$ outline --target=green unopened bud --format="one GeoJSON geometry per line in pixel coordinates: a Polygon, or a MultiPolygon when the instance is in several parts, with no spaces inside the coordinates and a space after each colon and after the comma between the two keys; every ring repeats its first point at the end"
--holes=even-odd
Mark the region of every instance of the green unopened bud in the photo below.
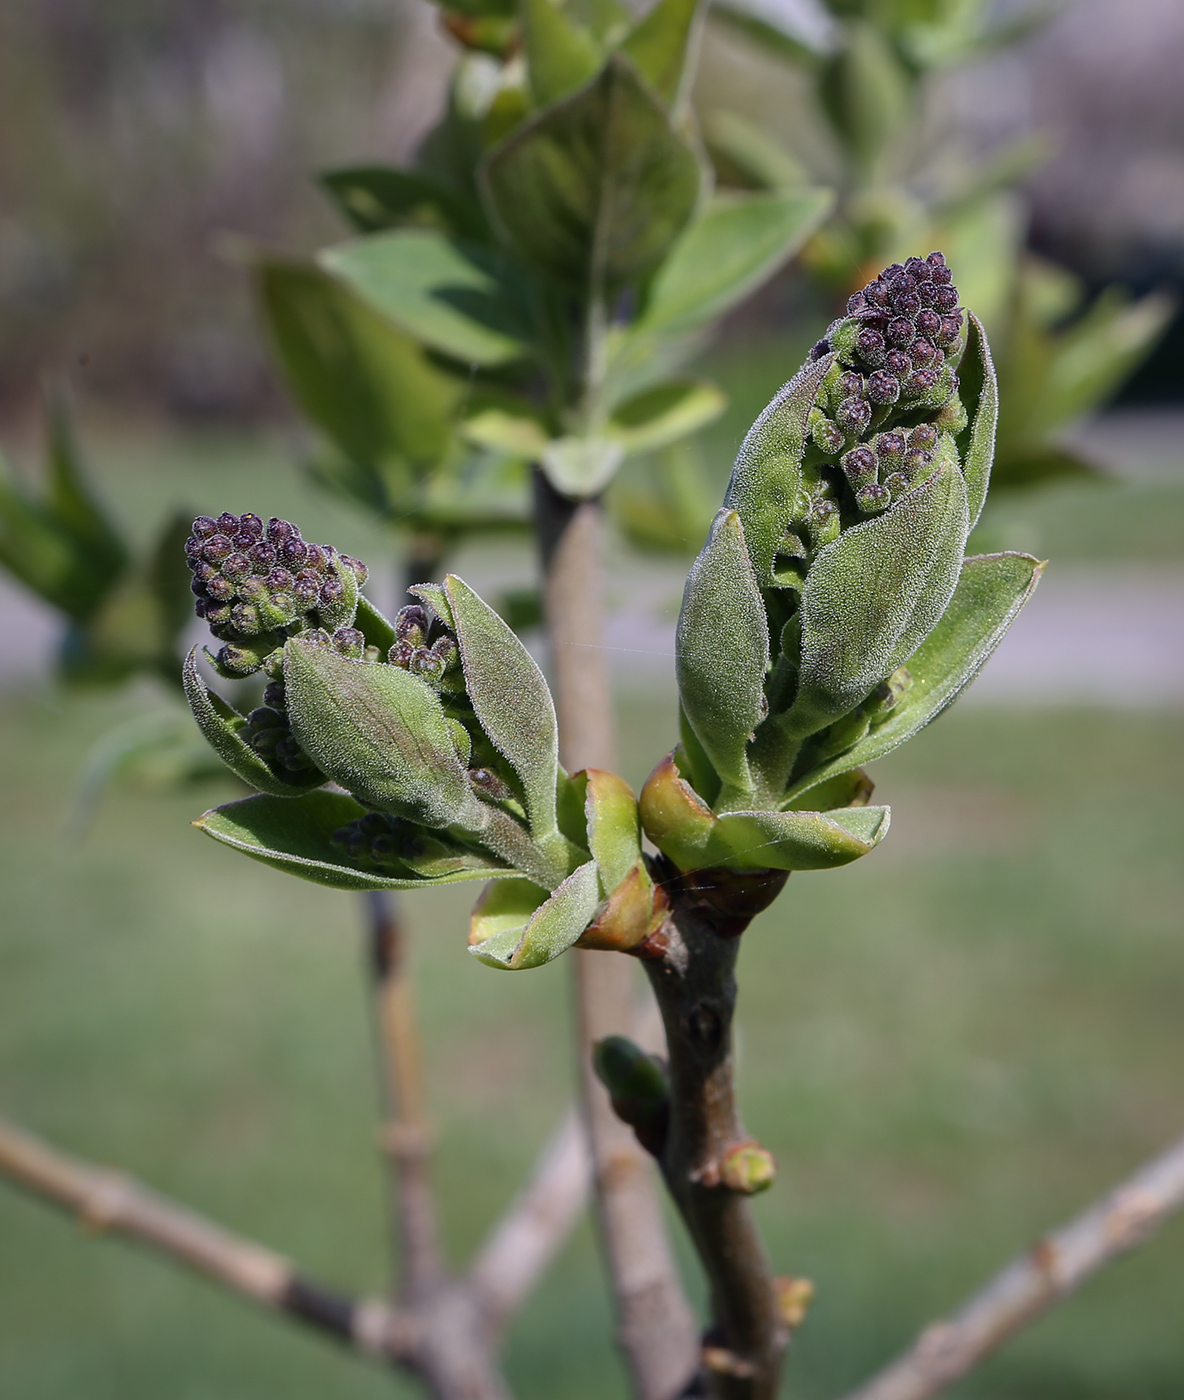
{"type": "Polygon", "coordinates": [[[764,1191],[772,1185],[776,1175],[776,1164],[773,1155],[754,1141],[737,1144],[727,1152],[720,1165],[720,1183],[726,1188],[739,1194],[752,1195],[764,1191]]]}
{"type": "Polygon", "coordinates": [[[597,1042],[593,1051],[593,1068],[612,1098],[655,1104],[663,1101],[668,1097],[669,1089],[665,1073],[659,1061],[625,1036],[614,1035],[597,1042]]]}

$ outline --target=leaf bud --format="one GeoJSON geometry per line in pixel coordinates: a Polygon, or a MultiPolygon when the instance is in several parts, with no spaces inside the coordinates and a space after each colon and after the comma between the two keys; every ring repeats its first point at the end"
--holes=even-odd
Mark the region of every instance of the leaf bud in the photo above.
{"type": "Polygon", "coordinates": [[[643,1050],[626,1036],[612,1035],[596,1043],[593,1049],[593,1066],[596,1074],[613,1099],[631,1100],[638,1103],[659,1104],[668,1098],[669,1088],[665,1071],[660,1061],[643,1050]]]}
{"type": "Polygon", "coordinates": [[[913,682],[911,674],[906,667],[901,666],[875,688],[863,707],[873,725],[882,721],[888,716],[911,687],[913,682]]]}
{"type": "Polygon", "coordinates": [[[773,1183],[776,1175],[776,1163],[772,1154],[755,1141],[736,1144],[725,1155],[720,1165],[720,1184],[738,1194],[751,1195],[767,1190],[773,1183]]]}

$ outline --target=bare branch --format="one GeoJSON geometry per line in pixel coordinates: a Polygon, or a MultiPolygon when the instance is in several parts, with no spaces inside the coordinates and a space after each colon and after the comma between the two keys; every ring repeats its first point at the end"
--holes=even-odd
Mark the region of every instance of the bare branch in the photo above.
{"type": "Polygon", "coordinates": [[[845,1400],[923,1400],[935,1396],[973,1369],[1009,1338],[1070,1295],[1098,1269],[1150,1238],[1173,1212],[1184,1206],[1184,1137],[1066,1225],[1041,1239],[1031,1250],[1011,1262],[951,1318],[927,1326],[910,1349],[849,1395],[845,1400]]]}
{"type": "Polygon", "coordinates": [[[473,1260],[462,1284],[470,1289],[494,1328],[501,1328],[523,1302],[563,1240],[567,1237],[586,1201],[591,1177],[587,1135],[577,1110],[568,1113],[542,1151],[533,1172],[501,1221],[496,1225],[473,1260]]]}
{"type": "Polygon", "coordinates": [[[107,1231],[133,1238],[264,1306],[312,1326],[370,1356],[410,1364],[418,1342],[419,1326],[411,1315],[378,1299],[353,1299],[330,1290],[300,1274],[289,1260],[257,1243],[234,1234],[158,1194],[128,1176],[66,1155],[8,1121],[0,1118],[0,1172],[36,1194],[72,1211],[90,1230],[107,1231]]]}
{"type": "Polygon", "coordinates": [[[439,1243],[437,1212],[430,1174],[432,1137],[425,1106],[419,1043],[414,1011],[414,993],[406,957],[406,937],[393,896],[374,890],[365,896],[369,925],[370,960],[375,992],[375,1014],[383,1094],[388,1113],[381,1140],[391,1162],[391,1194],[401,1269],[400,1297],[408,1304],[422,1300],[438,1289],[444,1279],[444,1265],[439,1243]]]}
{"type": "MultiPolygon", "coordinates": [[[[678,1394],[695,1365],[698,1347],[693,1317],[684,1296],[667,1235],[651,1164],[629,1130],[614,1116],[606,1094],[590,1068],[593,1041],[628,1029],[632,1013],[633,973],[628,960],[607,952],[576,951],[574,956],[580,1045],[581,1090],[592,1155],[600,1235],[617,1307],[618,1339],[627,1360],[637,1400],[667,1400],[678,1394]]],[[[558,495],[540,472],[535,475],[535,511],[543,562],[545,608],[563,762],[570,772],[587,766],[612,767],[615,745],[612,698],[603,639],[603,518],[596,501],[574,502],[558,495]]]]}

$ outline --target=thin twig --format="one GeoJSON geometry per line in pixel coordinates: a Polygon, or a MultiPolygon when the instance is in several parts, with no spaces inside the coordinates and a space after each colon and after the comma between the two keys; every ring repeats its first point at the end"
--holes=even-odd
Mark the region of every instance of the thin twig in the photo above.
{"type": "Polygon", "coordinates": [[[87,1229],[123,1235],[140,1241],[252,1300],[326,1333],[368,1355],[409,1364],[418,1343],[418,1325],[411,1315],[378,1299],[354,1299],[330,1290],[304,1276],[284,1257],[251,1240],[239,1236],[154,1192],[129,1176],[62,1153],[35,1136],[0,1117],[0,1172],[33,1192],[73,1212],[87,1229]]]}
{"type": "Polygon", "coordinates": [[[1184,1137],[1062,1228],[1043,1237],[1032,1249],[1015,1259],[949,1318],[926,1327],[909,1350],[847,1396],[845,1400],[929,1400],[969,1372],[1007,1340],[1075,1291],[1087,1278],[1125,1252],[1147,1241],[1175,1211],[1184,1207],[1184,1137]]]}
{"type": "Polygon", "coordinates": [[[567,1114],[542,1151],[530,1178],[474,1257],[465,1276],[465,1285],[473,1291],[494,1328],[501,1328],[523,1302],[571,1228],[586,1203],[591,1177],[587,1137],[580,1115],[573,1109],[567,1114]]]}
{"type": "Polygon", "coordinates": [[[425,1106],[418,1034],[415,1021],[413,991],[406,953],[405,935],[393,897],[378,890],[366,894],[371,972],[374,980],[376,1024],[387,1118],[381,1138],[392,1168],[391,1197],[397,1229],[401,1273],[399,1297],[410,1304],[430,1296],[443,1282],[444,1268],[439,1242],[436,1205],[430,1177],[431,1132],[425,1106]]]}
{"type": "MultiPolygon", "coordinates": [[[[600,1235],[616,1303],[618,1334],[638,1400],[669,1400],[679,1393],[696,1364],[698,1348],[693,1316],[685,1299],[666,1232],[651,1165],[631,1133],[617,1118],[591,1068],[591,1044],[609,1034],[627,1032],[632,1014],[633,974],[627,960],[610,953],[582,951],[574,953],[582,1096],[592,1155],[600,1235]]],[[[538,472],[535,493],[536,520],[543,561],[545,615],[551,647],[551,671],[559,722],[562,761],[570,769],[613,766],[615,745],[612,697],[603,643],[603,520],[597,502],[576,503],[559,496],[538,472]]]]}

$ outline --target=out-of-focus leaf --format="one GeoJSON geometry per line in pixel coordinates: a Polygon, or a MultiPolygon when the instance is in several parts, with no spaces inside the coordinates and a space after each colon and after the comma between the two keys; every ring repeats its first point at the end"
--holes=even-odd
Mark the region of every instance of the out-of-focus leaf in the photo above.
{"type": "Polygon", "coordinates": [[[681,334],[696,329],[730,310],[770,277],[793,256],[831,210],[834,196],[827,190],[808,188],[785,192],[717,196],[681,237],[655,278],[635,333],[681,334]]]}
{"type": "Polygon", "coordinates": [[[707,481],[693,444],[684,440],[659,453],[639,459],[615,479],[606,499],[611,519],[635,548],[693,556],[715,513],[717,495],[707,481]]]}
{"type": "Polygon", "coordinates": [[[177,657],[180,637],[193,615],[193,597],[190,587],[191,575],[185,565],[184,542],[190,532],[192,512],[177,512],[162,527],[146,561],[146,581],[156,601],[160,619],[160,629],[158,651],[162,664],[171,664],[177,657]]]}
{"type": "Polygon", "coordinates": [[[677,133],[667,112],[639,78],[628,59],[612,56],[594,82],[523,124],[491,154],[482,173],[488,201],[502,227],[527,260],[585,295],[612,295],[625,286],[641,281],[656,267],[693,214],[699,196],[702,173],[694,149],[677,133]]]}
{"type": "Polygon", "coordinates": [[[304,750],[321,770],[366,803],[440,829],[466,820],[479,830],[482,813],[461,766],[439,698],[422,680],[395,666],[349,660],[328,647],[293,638],[285,646],[286,701],[293,731],[304,750]]]}
{"type": "Polygon", "coordinates": [[[718,109],[708,113],[701,119],[705,141],[714,159],[722,161],[741,177],[746,184],[774,191],[797,189],[809,185],[809,176],[805,167],[768,131],[736,112],[718,109]]]}
{"type": "Polygon", "coordinates": [[[682,378],[654,385],[619,405],[614,411],[607,429],[631,454],[657,451],[699,430],[717,418],[727,406],[726,396],[714,385],[702,379],[682,378]]]}
{"type": "Polygon", "coordinates": [[[828,46],[804,30],[791,28],[791,12],[783,10],[778,17],[778,24],[761,17],[744,7],[716,0],[710,11],[712,19],[748,39],[770,54],[799,66],[809,69],[815,68],[829,50],[828,46]]]}
{"type": "Polygon", "coordinates": [[[522,315],[523,275],[503,254],[427,230],[399,230],[337,245],[321,252],[319,262],[332,275],[354,290],[367,304],[425,344],[465,364],[485,367],[506,364],[530,353],[522,315]]]}
{"type": "Polygon", "coordinates": [[[192,824],[216,840],[274,868],[332,888],[353,890],[412,889],[477,879],[497,879],[514,873],[475,861],[472,867],[433,877],[416,876],[409,868],[392,865],[392,874],[352,859],[332,845],[333,832],[365,814],[366,809],[346,794],[320,790],[287,800],[261,794],[211,809],[192,824]]]}
{"type": "Polygon", "coordinates": [[[61,393],[50,396],[47,411],[48,442],[46,508],[53,519],[84,552],[97,577],[105,577],[112,585],[128,566],[128,551],[119,533],[106,517],[87,481],[66,401],[61,393]]]}
{"type": "Polygon", "coordinates": [[[686,84],[692,70],[701,16],[706,7],[702,0],[657,0],[622,42],[621,50],[633,63],[641,76],[671,109],[678,107],[686,94],[686,84]]]}
{"type": "Polygon", "coordinates": [[[788,792],[787,802],[833,778],[884,756],[941,713],[978,674],[1035,588],[1045,566],[1027,554],[1007,553],[971,557],[964,562],[955,594],[939,622],[906,663],[913,683],[885,720],[844,753],[798,777],[788,792]]]}
{"type": "Polygon", "coordinates": [[[532,835],[539,842],[557,833],[556,786],[558,775],[558,726],[550,691],[539,667],[507,624],[458,576],[448,575],[445,582],[465,674],[467,693],[480,724],[496,749],[506,758],[523,783],[532,835]]]}
{"type": "Polygon", "coordinates": [[[541,456],[540,464],[552,486],[562,495],[575,499],[590,498],[599,494],[612,480],[625,456],[625,445],[615,436],[602,435],[581,437],[573,436],[555,439],[548,443],[541,456]]]}
{"type": "Polygon", "coordinates": [[[535,105],[542,107],[566,97],[591,79],[598,69],[603,57],[599,44],[568,10],[551,0],[521,0],[525,52],[529,85],[535,105]]]}
{"type": "Polygon", "coordinates": [[[868,180],[886,151],[895,142],[909,114],[912,96],[908,74],[882,31],[871,20],[851,20],[845,28],[845,43],[823,67],[818,90],[821,107],[863,181],[868,180]]]}
{"type": "Polygon", "coordinates": [[[488,227],[478,202],[465,198],[453,189],[423,171],[373,165],[343,168],[322,174],[320,181],[344,216],[360,234],[372,234],[410,225],[432,227],[457,236],[485,241],[489,236],[488,227]]]}
{"type": "MultiPolygon", "coordinates": [[[[480,960],[491,966],[511,970],[538,967],[560,955],[574,944],[589,924],[600,901],[600,886],[595,863],[590,861],[578,868],[519,925],[508,921],[515,916],[515,909],[502,906],[497,885],[493,886],[474,913],[474,931],[480,939],[470,944],[470,951],[480,960]],[[481,939],[480,932],[496,920],[500,928],[481,939]]],[[[525,882],[515,882],[513,893],[518,900],[506,900],[523,914],[534,895],[527,892],[525,882]]]]}
{"type": "Polygon", "coordinates": [[[769,662],[769,636],[763,599],[747,552],[741,519],[735,511],[724,509],[717,515],[708,540],[688,576],[676,634],[676,668],[682,709],[713,766],[728,787],[744,792],[752,789],[745,747],[762,717],[764,676],[769,662]]]}
{"type": "Polygon", "coordinates": [[[272,257],[257,259],[253,271],[260,306],[288,386],[305,414],[342,453],[356,463],[373,467],[394,460],[422,469],[440,459],[451,441],[450,418],[463,391],[463,384],[434,366],[411,336],[374,310],[338,280],[311,263],[272,257]]]}
{"type": "Polygon", "coordinates": [[[532,463],[540,460],[550,440],[542,423],[532,415],[511,413],[503,409],[491,408],[481,411],[463,422],[461,430],[467,441],[503,454],[520,457],[532,463]]]}
{"type": "Polygon", "coordinates": [[[1100,466],[1074,450],[1061,444],[1045,441],[1029,442],[1008,438],[1000,441],[996,454],[992,478],[997,489],[1026,487],[1060,478],[1086,480],[1097,480],[1104,475],[1100,466]]]}

